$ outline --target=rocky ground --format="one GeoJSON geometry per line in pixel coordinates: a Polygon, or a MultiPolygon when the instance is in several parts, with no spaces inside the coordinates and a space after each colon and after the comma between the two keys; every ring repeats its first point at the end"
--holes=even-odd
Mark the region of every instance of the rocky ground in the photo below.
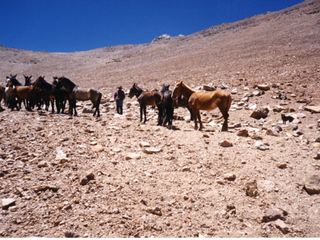
{"type": "Polygon", "coordinates": [[[18,79],[22,82],[23,74],[36,76],[45,75],[47,80],[56,75],[64,75],[82,86],[94,86],[103,93],[100,118],[93,117],[88,108],[90,102],[78,102],[78,117],[70,117],[66,114],[51,114],[44,110],[29,112],[24,109],[17,111],[6,110],[0,113],[0,198],[1,204],[0,237],[319,237],[320,227],[320,161],[320,123],[319,106],[320,62],[319,39],[320,5],[318,1],[306,1],[299,5],[276,13],[267,13],[235,23],[214,27],[190,36],[174,38],[145,45],[113,47],[69,54],[61,53],[32,52],[0,47],[1,79],[10,74],[18,74],[18,79]],[[162,83],[170,83],[172,91],[175,82],[182,81],[196,89],[203,91],[212,87],[231,93],[234,100],[230,111],[229,132],[221,132],[221,123],[215,119],[221,115],[218,109],[209,112],[201,111],[205,129],[197,132],[186,108],[175,109],[175,118],[172,128],[157,126],[157,110],[148,107],[146,124],[140,124],[138,100],[125,98],[124,115],[116,115],[113,93],[120,83],[127,92],[134,82],[144,89],[161,88],[162,83]],[[281,114],[289,117],[283,121],[281,114]]]}

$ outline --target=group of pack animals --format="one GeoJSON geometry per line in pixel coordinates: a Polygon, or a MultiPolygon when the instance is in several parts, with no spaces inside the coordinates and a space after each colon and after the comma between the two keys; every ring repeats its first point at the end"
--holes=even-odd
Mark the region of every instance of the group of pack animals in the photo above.
{"type": "MultiPolygon", "coordinates": [[[[88,89],[82,88],[73,83],[72,81],[64,77],[53,77],[54,79],[52,84],[48,83],[43,76],[39,76],[34,82],[31,82],[31,76],[25,76],[25,85],[22,85],[16,78],[17,75],[11,75],[7,78],[7,82],[6,86],[0,84],[0,103],[2,99],[4,99],[8,108],[20,110],[22,101],[24,103],[26,110],[31,111],[37,105],[39,110],[44,103],[46,107],[47,112],[51,103],[52,108],[52,113],[54,113],[54,99],[56,102],[57,113],[64,112],[66,101],[69,101],[69,114],[73,116],[73,110],[75,116],[77,115],[76,106],[76,100],[91,100],[93,105],[92,109],[95,108],[94,115],[100,116],[99,107],[102,95],[98,90],[92,88],[88,89]]],[[[0,111],[4,110],[3,109],[0,104],[0,111]]]]}
{"type": "MultiPolygon", "coordinates": [[[[102,94],[97,90],[93,88],[86,89],[78,86],[66,77],[54,77],[52,84],[48,83],[42,76],[38,77],[34,82],[31,82],[31,76],[25,76],[25,85],[22,85],[16,78],[17,75],[9,75],[6,86],[0,84],[0,111],[4,111],[1,105],[1,100],[4,99],[8,108],[20,110],[22,101],[26,109],[30,111],[37,105],[39,110],[44,103],[48,112],[50,102],[52,107],[52,113],[54,113],[54,99],[56,102],[57,113],[64,112],[66,102],[69,101],[69,113],[72,117],[74,110],[74,115],[77,116],[76,105],[76,100],[91,100],[93,105],[91,109],[95,109],[93,116],[100,116],[99,106],[101,101],[102,94]]],[[[148,91],[143,90],[134,83],[129,92],[129,98],[136,96],[140,106],[140,122],[142,122],[144,117],[144,124],[146,121],[146,108],[148,105],[157,106],[158,112],[158,125],[167,125],[172,126],[173,115],[175,107],[186,107],[190,113],[190,120],[195,121],[195,129],[198,129],[198,120],[199,124],[199,131],[203,128],[200,115],[200,110],[204,110],[209,111],[218,108],[222,114],[224,120],[222,131],[228,131],[228,113],[233,99],[230,94],[222,91],[206,92],[202,92],[194,90],[182,82],[176,84],[173,91],[169,91],[169,85],[163,85],[161,91],[154,90],[148,91]]]]}

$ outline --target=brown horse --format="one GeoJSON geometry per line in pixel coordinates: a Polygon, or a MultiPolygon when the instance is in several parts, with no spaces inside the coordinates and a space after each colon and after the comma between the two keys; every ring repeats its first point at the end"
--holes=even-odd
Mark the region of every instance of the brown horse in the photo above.
{"type": "Polygon", "coordinates": [[[223,116],[224,120],[224,125],[223,123],[222,131],[228,131],[228,119],[229,115],[228,112],[231,106],[232,100],[233,100],[230,94],[226,93],[222,91],[218,91],[207,93],[196,91],[192,89],[181,81],[181,82],[177,83],[173,92],[172,97],[174,99],[182,94],[188,101],[188,105],[191,110],[194,117],[195,125],[195,129],[197,129],[197,118],[199,121],[200,126],[199,129],[200,131],[202,128],[202,124],[200,116],[200,110],[206,110],[208,111],[213,110],[218,107],[223,116]]]}
{"type": "Polygon", "coordinates": [[[131,98],[134,96],[136,96],[138,100],[140,107],[140,122],[142,122],[143,116],[143,112],[144,114],[144,124],[146,121],[146,106],[150,105],[154,106],[156,105],[158,109],[159,113],[158,114],[158,125],[161,125],[162,108],[161,103],[161,96],[159,92],[155,90],[151,91],[145,91],[140,88],[134,83],[129,93],[129,98],[131,98]]]}

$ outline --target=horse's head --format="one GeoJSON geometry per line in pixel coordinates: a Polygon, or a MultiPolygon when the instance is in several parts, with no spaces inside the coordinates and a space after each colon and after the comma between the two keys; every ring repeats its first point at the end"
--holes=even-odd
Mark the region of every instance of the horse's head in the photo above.
{"type": "Polygon", "coordinates": [[[22,86],[22,85],[16,78],[17,74],[15,75],[10,74],[10,77],[7,77],[7,85],[8,87],[9,83],[12,83],[12,85],[17,86],[22,86]]]}
{"type": "Polygon", "coordinates": [[[59,77],[55,76],[52,78],[54,79],[52,83],[53,86],[56,86],[58,82],[58,78],[59,77]]]}
{"type": "Polygon", "coordinates": [[[71,93],[76,85],[70,80],[68,78],[64,77],[59,77],[57,83],[55,87],[57,89],[61,89],[63,87],[70,93],[71,93]]]}
{"type": "Polygon", "coordinates": [[[163,84],[163,86],[161,92],[169,91],[169,86],[171,86],[167,84],[163,84]]]}
{"type": "Polygon", "coordinates": [[[176,84],[172,94],[172,98],[175,99],[179,96],[181,95],[181,89],[183,85],[183,82],[182,81],[176,84]]]}
{"type": "Polygon", "coordinates": [[[137,91],[137,87],[135,83],[134,83],[132,87],[129,92],[128,96],[130,97],[128,98],[131,98],[135,95],[137,91]]]}
{"type": "Polygon", "coordinates": [[[28,76],[24,75],[25,81],[25,86],[27,86],[31,85],[31,81],[32,75],[28,76]]]}

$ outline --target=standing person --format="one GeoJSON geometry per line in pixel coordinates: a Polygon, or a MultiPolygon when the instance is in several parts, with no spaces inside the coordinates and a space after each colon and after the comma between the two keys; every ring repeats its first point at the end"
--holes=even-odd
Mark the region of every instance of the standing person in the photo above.
{"type": "Polygon", "coordinates": [[[123,90],[122,91],[122,87],[121,85],[115,93],[114,96],[114,100],[116,101],[117,113],[122,115],[123,113],[123,101],[125,98],[125,94],[123,90]]]}

